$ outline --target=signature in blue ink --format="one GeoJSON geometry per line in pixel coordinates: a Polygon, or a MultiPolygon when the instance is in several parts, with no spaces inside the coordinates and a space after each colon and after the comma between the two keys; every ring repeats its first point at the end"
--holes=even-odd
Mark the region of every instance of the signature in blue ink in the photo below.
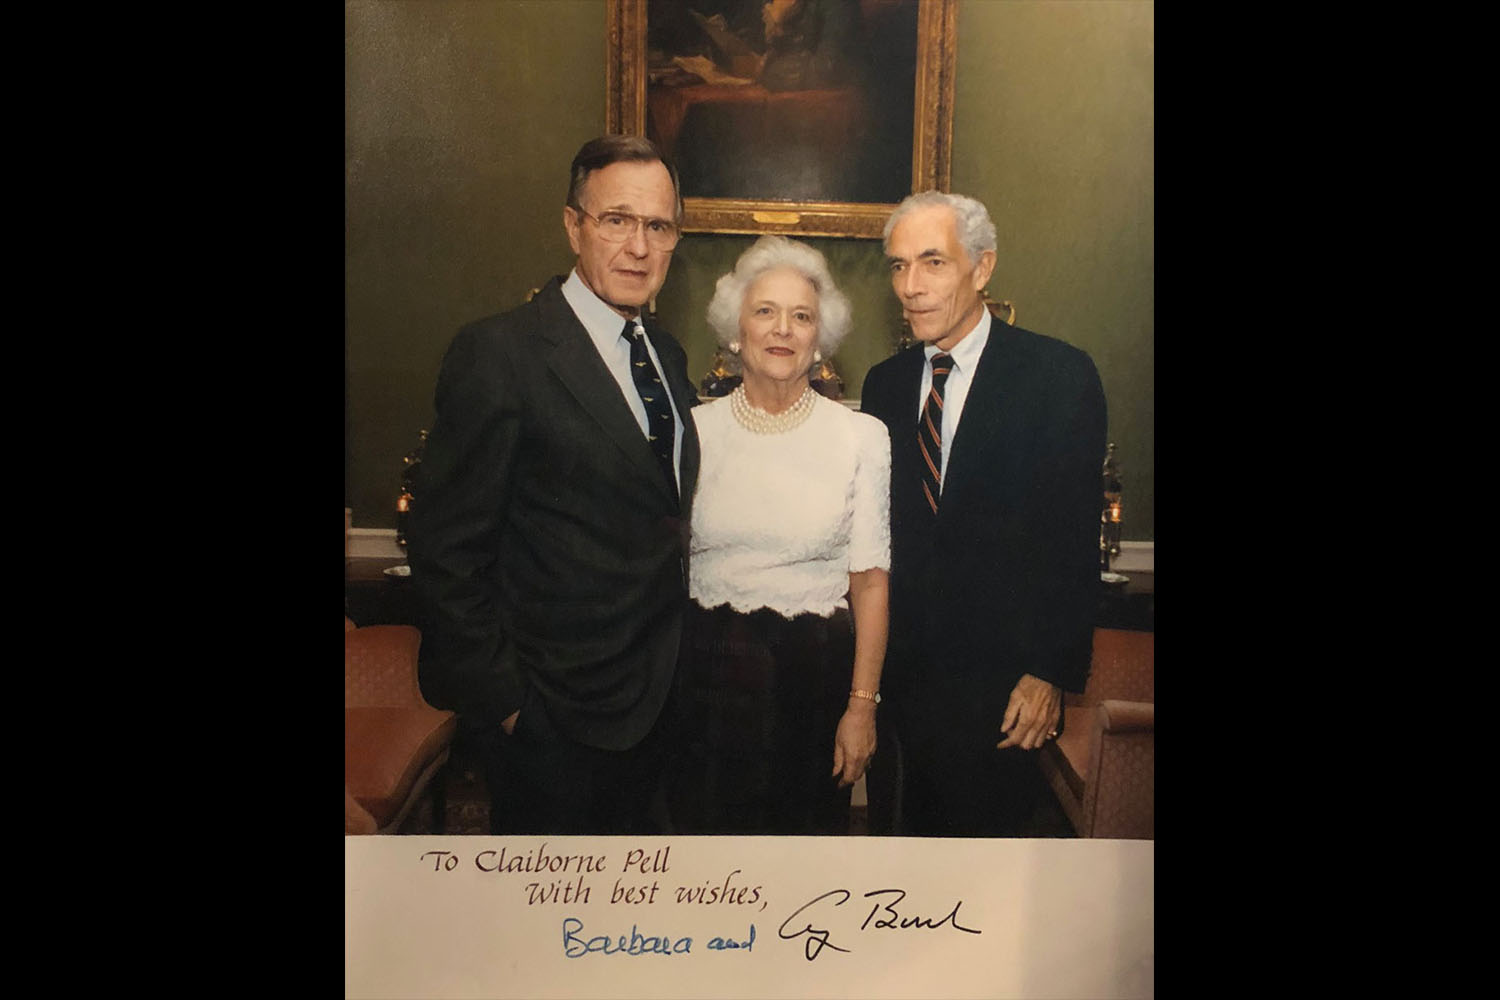
{"type": "MultiPolygon", "coordinates": [[[[694,941],[689,935],[673,938],[669,935],[644,935],[639,932],[638,925],[633,924],[629,935],[599,935],[588,937],[583,934],[584,926],[582,920],[568,916],[562,923],[564,956],[568,958],[579,958],[592,954],[641,956],[651,954],[667,955],[690,954],[694,941]]],[[[747,938],[743,940],[730,936],[710,938],[706,950],[720,951],[739,950],[752,951],[756,935],[755,925],[751,924],[747,938]]]]}

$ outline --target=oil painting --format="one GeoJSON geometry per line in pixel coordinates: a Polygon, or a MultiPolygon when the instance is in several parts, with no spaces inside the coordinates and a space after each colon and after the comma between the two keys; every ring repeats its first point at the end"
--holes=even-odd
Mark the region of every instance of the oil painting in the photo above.
{"type": "Polygon", "coordinates": [[[951,137],[954,10],[952,0],[610,0],[608,102],[610,130],[648,135],[679,168],[689,231],[875,236],[892,205],[914,190],[947,186],[951,137]]]}

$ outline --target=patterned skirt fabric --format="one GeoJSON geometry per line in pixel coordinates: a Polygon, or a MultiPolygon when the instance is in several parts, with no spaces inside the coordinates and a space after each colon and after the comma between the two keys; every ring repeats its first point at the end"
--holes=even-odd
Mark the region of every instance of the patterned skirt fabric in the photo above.
{"type": "Polygon", "coordinates": [[[692,604],[679,663],[667,787],[674,829],[682,834],[848,834],[850,821],[850,788],[839,789],[832,773],[835,730],[848,701],[854,649],[851,616],[842,608],[828,618],[806,613],[790,620],[766,609],[743,615],[724,605],[709,611],[692,604]]]}

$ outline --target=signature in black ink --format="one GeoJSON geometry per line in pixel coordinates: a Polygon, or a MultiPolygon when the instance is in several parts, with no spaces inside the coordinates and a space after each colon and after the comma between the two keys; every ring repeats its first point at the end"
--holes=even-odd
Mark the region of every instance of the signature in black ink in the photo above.
{"type": "Polygon", "coordinates": [[[829,930],[814,928],[810,922],[801,930],[788,934],[787,925],[813,905],[827,898],[842,894],[843,898],[833,905],[840,906],[847,902],[852,893],[844,889],[837,889],[819,896],[800,907],[785,919],[778,930],[778,937],[787,940],[793,940],[804,934],[808,935],[805,945],[805,955],[808,961],[816,959],[824,947],[830,947],[837,951],[848,953],[849,949],[832,944],[829,939],[829,930]]]}
{"type": "MultiPolygon", "coordinates": [[[[904,916],[897,908],[909,895],[905,889],[891,888],[873,890],[863,894],[863,898],[875,901],[857,929],[936,930],[945,926],[964,933],[981,934],[980,930],[959,923],[959,913],[963,900],[958,900],[944,918],[936,919],[925,916],[904,916]]],[[[839,897],[832,907],[841,907],[853,897],[848,889],[835,889],[818,896],[801,906],[782,922],[777,935],[784,940],[794,940],[805,935],[804,952],[807,961],[814,961],[826,947],[847,954],[851,949],[833,944],[829,927],[818,927],[804,916],[805,912],[823,901],[839,897]],[[789,930],[789,925],[794,926],[803,921],[802,929],[789,930]]]]}

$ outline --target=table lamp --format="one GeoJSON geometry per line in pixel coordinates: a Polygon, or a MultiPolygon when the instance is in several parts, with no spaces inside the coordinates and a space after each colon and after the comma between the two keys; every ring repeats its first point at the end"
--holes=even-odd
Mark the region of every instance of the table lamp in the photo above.
{"type": "Polygon", "coordinates": [[[406,531],[410,510],[415,497],[415,479],[417,468],[421,464],[428,432],[425,428],[419,431],[419,444],[404,456],[400,490],[396,503],[397,517],[396,544],[405,552],[407,544],[406,531]]]}
{"type": "Polygon", "coordinates": [[[1100,549],[1100,577],[1103,582],[1115,585],[1127,583],[1129,577],[1111,570],[1110,566],[1111,560],[1119,555],[1122,517],[1122,498],[1123,488],[1119,469],[1115,459],[1115,444],[1109,442],[1102,469],[1103,497],[1101,510],[1100,549]]]}

